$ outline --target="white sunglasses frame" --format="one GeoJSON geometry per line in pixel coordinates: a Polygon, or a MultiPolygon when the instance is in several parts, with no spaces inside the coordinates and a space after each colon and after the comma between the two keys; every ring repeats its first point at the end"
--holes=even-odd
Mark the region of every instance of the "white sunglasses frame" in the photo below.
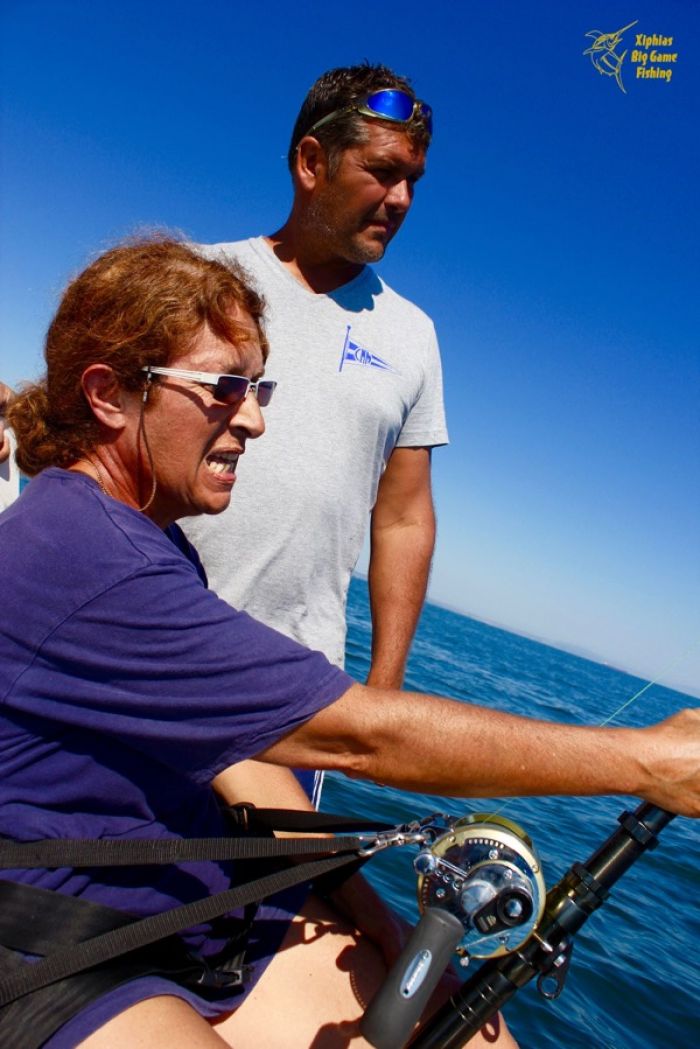
{"type": "MultiPolygon", "coordinates": [[[[144,366],[141,370],[147,373],[149,378],[153,375],[160,375],[189,380],[199,384],[216,388],[221,378],[231,378],[242,379],[247,383],[247,387],[239,401],[243,401],[252,390],[258,400],[258,389],[261,384],[267,388],[271,388],[270,400],[277,385],[277,381],[266,379],[252,380],[247,377],[228,373],[212,373],[157,366],[144,366]]],[[[234,402],[219,401],[223,404],[238,403],[234,402]]]]}

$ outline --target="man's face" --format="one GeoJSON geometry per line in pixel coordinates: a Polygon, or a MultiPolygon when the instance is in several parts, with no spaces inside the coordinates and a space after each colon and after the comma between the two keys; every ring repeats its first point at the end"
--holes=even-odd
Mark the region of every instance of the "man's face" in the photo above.
{"type": "MultiPolygon", "coordinates": [[[[180,517],[205,513],[218,513],[227,508],[235,481],[238,458],[244,452],[246,441],[264,433],[264,422],[254,392],[232,406],[215,401],[212,388],[186,379],[165,376],[154,378],[160,388],[152,392],[144,416],[143,427],[153,460],[157,484],[156,495],[148,515],[163,527],[180,517]]],[[[262,374],[264,365],[258,334],[253,319],[240,309],[235,317],[245,334],[235,345],[218,337],[207,327],[203,328],[186,353],[169,362],[169,366],[194,371],[242,375],[256,380],[262,374]]],[[[139,458],[143,462],[146,458],[143,447],[139,458]]]]}
{"type": "Polygon", "coordinates": [[[312,194],[307,215],[309,231],[319,245],[325,247],[329,256],[360,264],[376,262],[382,258],[387,246],[400,227],[412,203],[415,185],[424,172],[426,152],[414,144],[406,133],[385,123],[366,121],[369,140],[342,152],[336,171],[331,175],[321,171],[312,194]]]}

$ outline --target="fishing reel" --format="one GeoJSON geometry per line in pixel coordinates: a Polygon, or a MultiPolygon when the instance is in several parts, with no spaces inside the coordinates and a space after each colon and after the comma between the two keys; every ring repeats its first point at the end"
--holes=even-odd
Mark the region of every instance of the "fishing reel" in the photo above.
{"type": "Polygon", "coordinates": [[[455,951],[465,965],[471,956],[480,959],[505,955],[518,949],[531,935],[542,916],[546,892],[539,859],[529,836],[514,822],[496,815],[477,813],[455,820],[449,820],[442,831],[437,821],[425,829],[429,837],[434,834],[434,839],[426,841],[413,863],[418,876],[417,896],[422,914],[430,908],[439,908],[455,916],[463,925],[463,934],[455,951]]]}
{"type": "Polygon", "coordinates": [[[421,848],[414,864],[418,874],[418,896],[422,917],[359,1023],[362,1034],[375,1049],[399,1049],[406,1044],[447,966],[457,952],[465,965],[471,957],[495,959],[480,967],[450,998],[410,1041],[414,1049],[452,1049],[465,1044],[525,984],[534,978],[544,998],[555,999],[562,990],[571,957],[574,936],[605,901],[616,882],[646,851],[656,847],[658,834],[674,817],[670,812],[643,802],[634,813],[624,812],[617,818],[621,826],[583,863],[576,862],[546,896],[539,862],[530,839],[516,823],[492,814],[476,814],[458,819],[438,815],[379,834],[365,852],[366,856],[390,845],[418,844],[421,848]]]}
{"type": "Polygon", "coordinates": [[[514,822],[496,815],[478,813],[459,818],[436,815],[376,838],[366,855],[388,845],[414,843],[421,846],[413,864],[418,876],[417,892],[421,918],[383,985],[366,1010],[360,1026],[363,1036],[377,1049],[394,1049],[404,1045],[447,966],[457,953],[463,966],[472,958],[491,958],[515,952],[529,939],[539,923],[544,910],[546,891],[539,860],[529,836],[514,822]]]}

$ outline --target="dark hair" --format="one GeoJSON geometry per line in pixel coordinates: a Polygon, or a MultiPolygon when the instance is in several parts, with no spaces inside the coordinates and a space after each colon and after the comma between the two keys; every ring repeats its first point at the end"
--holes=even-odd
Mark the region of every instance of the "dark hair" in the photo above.
{"type": "Polygon", "coordinates": [[[13,400],[6,414],[17,438],[17,463],[30,476],[49,466],[66,466],[93,450],[99,439],[100,427],[84,395],[80,381],[85,368],[94,363],[109,364],[124,389],[134,391],[144,387],[143,365],[166,365],[186,349],[206,323],[217,336],[235,343],[242,333],[232,316],[237,306],[250,313],[257,327],[263,352],[267,354],[267,341],[262,328],[263,300],[250,286],[244,272],[231,261],[206,259],[184,243],[161,235],[126,243],[103,254],[69,284],[48,331],[45,345],[46,377],[23,390],[13,400]]]}
{"type": "MultiPolygon", "coordinates": [[[[366,62],[360,65],[333,69],[321,75],[312,86],[303,103],[293,129],[288,155],[288,167],[293,172],[296,151],[300,141],[319,120],[333,112],[366,100],[370,94],[383,88],[397,88],[406,92],[415,100],[416,96],[408,78],[398,75],[385,65],[372,65],[366,62]]],[[[351,110],[339,115],[313,133],[327,153],[330,172],[334,171],[344,150],[368,139],[365,118],[351,110]]],[[[418,119],[401,126],[418,145],[427,150],[431,136],[423,121],[418,119]]]]}

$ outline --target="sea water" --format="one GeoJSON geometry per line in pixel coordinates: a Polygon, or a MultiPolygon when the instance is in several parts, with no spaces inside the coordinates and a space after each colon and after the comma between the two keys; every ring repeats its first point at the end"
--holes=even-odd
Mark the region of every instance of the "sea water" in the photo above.
{"type": "MultiPolygon", "coordinates": [[[[661,833],[658,848],[642,857],[616,885],[609,899],[576,936],[572,961],[563,994],[555,1003],[539,997],[534,981],[514,996],[504,1013],[522,1049],[696,1049],[700,1044],[700,826],[678,817],[661,833]]],[[[646,684],[632,676],[433,605],[425,605],[409,663],[405,688],[481,703],[498,710],[573,723],[600,723],[646,684]]],[[[576,861],[584,862],[617,826],[617,815],[637,802],[628,798],[530,798],[509,800],[503,814],[519,823],[530,835],[542,859],[548,888],[576,861]]],[[[455,814],[501,807],[504,799],[460,800],[410,794],[330,775],[327,779],[322,808],[397,823],[439,811],[455,814]]],[[[416,850],[408,847],[378,855],[363,868],[383,896],[412,923],[417,920],[412,860],[416,850]]],[[[348,608],[347,670],[359,680],[364,680],[369,666],[370,619],[365,581],[353,579],[348,608]]],[[[655,685],[622,713],[620,723],[636,725],[658,720],[685,706],[697,706],[697,700],[655,685]]],[[[469,751],[462,756],[468,774],[469,751]]],[[[452,741],[442,741],[447,753],[452,741]]]]}

